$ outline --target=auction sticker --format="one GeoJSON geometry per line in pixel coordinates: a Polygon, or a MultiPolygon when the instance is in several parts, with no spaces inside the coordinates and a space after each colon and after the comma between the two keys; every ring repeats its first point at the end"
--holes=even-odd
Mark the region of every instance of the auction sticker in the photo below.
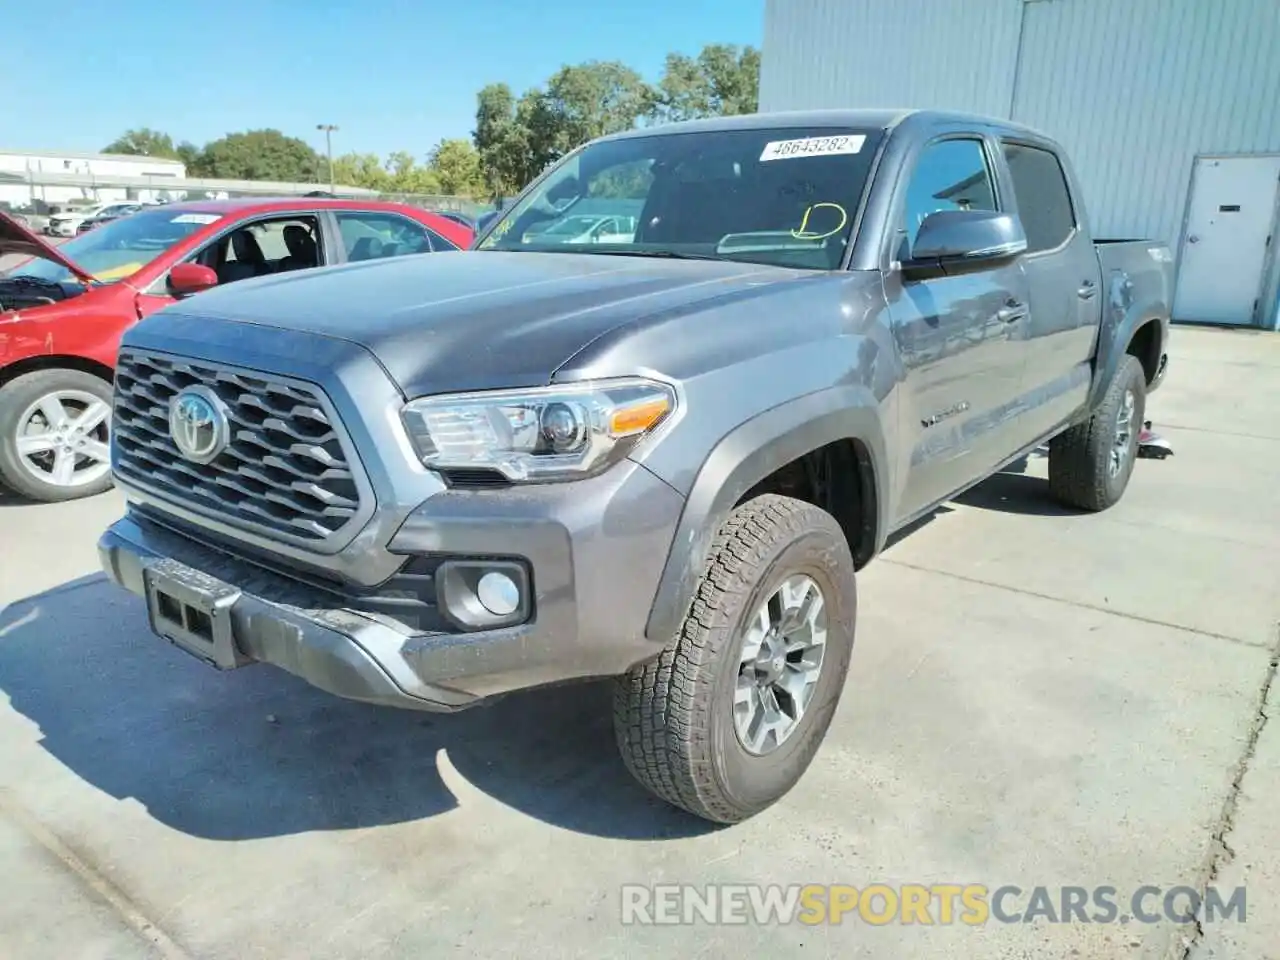
{"type": "Polygon", "coordinates": [[[171,222],[176,223],[190,223],[207,225],[216,222],[222,218],[223,214],[205,213],[188,213],[186,214],[181,214],[172,218],[171,222]]]}
{"type": "Polygon", "coordinates": [[[840,135],[838,136],[814,137],[792,140],[770,142],[766,144],[759,159],[765,161],[813,156],[823,156],[856,154],[860,152],[866,140],[865,135],[840,135]]]}

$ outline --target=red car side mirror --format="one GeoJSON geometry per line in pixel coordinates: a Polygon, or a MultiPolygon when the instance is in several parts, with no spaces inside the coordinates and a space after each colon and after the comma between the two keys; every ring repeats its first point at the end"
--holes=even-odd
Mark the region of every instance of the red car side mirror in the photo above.
{"type": "Polygon", "coordinates": [[[218,276],[214,270],[204,265],[193,263],[183,263],[174,266],[169,272],[168,285],[171,292],[176,296],[189,296],[218,285],[218,276]]]}

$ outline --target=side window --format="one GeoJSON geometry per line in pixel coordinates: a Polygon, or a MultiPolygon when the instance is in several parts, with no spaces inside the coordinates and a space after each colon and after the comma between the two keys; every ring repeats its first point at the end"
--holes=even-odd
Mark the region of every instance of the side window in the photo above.
{"type": "Polygon", "coordinates": [[[256,221],[244,224],[215,240],[196,255],[195,262],[211,267],[218,275],[220,285],[262,275],[317,267],[323,263],[319,224],[314,216],[289,216],[256,221]]]}
{"type": "MultiPolygon", "coordinates": [[[[358,261],[432,252],[434,248],[430,231],[422,225],[403,217],[389,213],[340,211],[336,214],[342,240],[348,261],[358,261]]],[[[444,246],[451,246],[441,238],[435,238],[444,246]]]]}
{"type": "Polygon", "coordinates": [[[1067,181],[1058,158],[1050,151],[1013,143],[1004,143],[1002,148],[1011,176],[1020,219],[1027,237],[1029,254],[1052,249],[1065,242],[1077,225],[1067,181]]]}
{"type": "Polygon", "coordinates": [[[996,210],[994,182],[981,141],[974,139],[945,140],[927,146],[918,159],[907,192],[905,229],[907,233],[907,243],[913,245],[921,223],[930,213],[953,210],[996,210]]]}

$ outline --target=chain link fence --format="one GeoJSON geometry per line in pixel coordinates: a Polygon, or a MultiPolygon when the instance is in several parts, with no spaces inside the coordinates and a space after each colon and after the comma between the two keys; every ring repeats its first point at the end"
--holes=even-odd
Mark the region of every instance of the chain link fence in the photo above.
{"type": "Polygon", "coordinates": [[[379,193],[378,198],[386,201],[402,203],[427,210],[460,213],[474,218],[495,210],[496,206],[494,203],[461,196],[393,193],[379,193]]]}

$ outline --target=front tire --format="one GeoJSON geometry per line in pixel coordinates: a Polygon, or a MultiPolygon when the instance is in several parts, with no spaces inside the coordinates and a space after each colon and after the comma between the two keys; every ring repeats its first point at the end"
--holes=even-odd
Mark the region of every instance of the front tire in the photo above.
{"type": "Polygon", "coordinates": [[[1145,414],[1146,384],[1144,371],[1138,359],[1128,354],[1121,361],[1100,405],[1089,419],[1068,429],[1050,442],[1048,471],[1050,495],[1065,505],[1088,511],[1103,511],[1119,501],[1127,488],[1138,452],[1138,442],[1145,414]]]}
{"type": "Polygon", "coordinates": [[[771,494],[760,496],[734,510],[718,532],[691,608],[678,633],[656,660],[638,666],[615,683],[614,722],[619,749],[630,772],[657,797],[717,824],[743,821],[772,805],[799,781],[824,738],[842,692],[854,641],[856,589],[853,561],[843,531],[829,513],[802,501],[771,494]]]}
{"type": "Polygon", "coordinates": [[[101,493],[112,487],[108,447],[112,394],[111,384],[91,374],[72,369],[48,369],[20,375],[0,389],[0,480],[20,495],[39,502],[64,501],[101,493]]]}

